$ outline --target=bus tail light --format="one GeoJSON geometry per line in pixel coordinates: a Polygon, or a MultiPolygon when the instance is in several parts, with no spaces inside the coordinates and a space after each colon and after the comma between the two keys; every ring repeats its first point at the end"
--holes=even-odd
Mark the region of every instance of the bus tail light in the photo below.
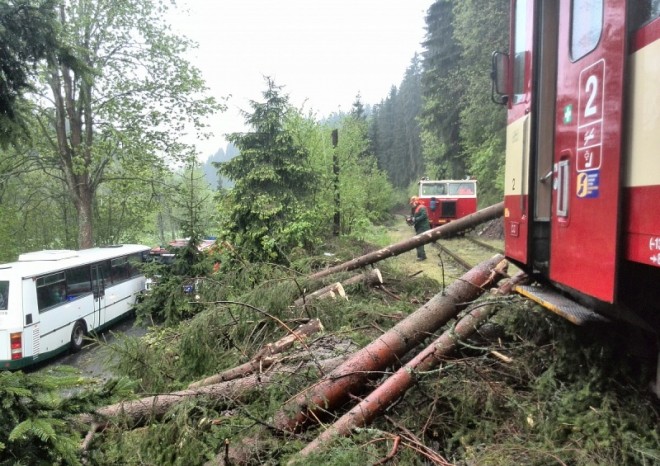
{"type": "Polygon", "coordinates": [[[12,333],[11,332],[10,337],[11,359],[13,360],[22,359],[22,332],[12,333]]]}

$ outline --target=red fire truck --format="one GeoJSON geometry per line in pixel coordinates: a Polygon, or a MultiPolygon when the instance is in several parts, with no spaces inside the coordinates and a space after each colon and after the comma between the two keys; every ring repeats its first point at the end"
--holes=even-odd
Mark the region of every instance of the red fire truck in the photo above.
{"type": "Polygon", "coordinates": [[[512,0],[510,51],[493,53],[493,99],[508,108],[505,186],[505,249],[507,257],[551,287],[552,292],[536,286],[522,291],[577,324],[601,317],[627,321],[657,337],[660,333],[660,155],[660,89],[658,85],[660,54],[660,2],[653,0],[512,0]]]}
{"type": "Polygon", "coordinates": [[[476,180],[429,180],[425,178],[419,182],[419,191],[418,196],[422,204],[426,207],[432,229],[433,228],[470,214],[476,212],[477,208],[477,184],[476,180]]]}

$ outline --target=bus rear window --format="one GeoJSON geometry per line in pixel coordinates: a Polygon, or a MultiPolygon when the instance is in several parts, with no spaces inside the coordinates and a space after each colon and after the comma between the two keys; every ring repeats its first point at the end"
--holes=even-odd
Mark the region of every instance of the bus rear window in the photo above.
{"type": "Polygon", "coordinates": [[[7,310],[8,301],[8,297],[9,283],[8,281],[0,281],[0,310],[7,310]]]}

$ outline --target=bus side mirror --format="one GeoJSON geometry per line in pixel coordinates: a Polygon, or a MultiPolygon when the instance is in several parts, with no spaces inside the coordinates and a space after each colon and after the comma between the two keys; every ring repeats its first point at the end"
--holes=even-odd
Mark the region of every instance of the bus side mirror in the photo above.
{"type": "Polygon", "coordinates": [[[496,51],[492,53],[492,65],[491,76],[492,84],[491,99],[494,103],[504,105],[508,103],[509,96],[510,92],[509,87],[509,78],[508,74],[509,68],[509,55],[503,52],[496,51]]]}

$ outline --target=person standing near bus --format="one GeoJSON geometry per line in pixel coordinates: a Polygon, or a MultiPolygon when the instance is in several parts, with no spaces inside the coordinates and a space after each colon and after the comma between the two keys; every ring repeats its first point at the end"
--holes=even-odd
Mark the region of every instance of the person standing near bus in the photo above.
{"type": "MultiPolygon", "coordinates": [[[[430,224],[426,207],[422,204],[417,196],[410,197],[411,212],[410,223],[415,229],[416,235],[424,232],[430,230],[430,224]]],[[[425,252],[424,245],[421,245],[416,248],[417,252],[417,261],[423,261],[427,259],[425,252]]]]}

